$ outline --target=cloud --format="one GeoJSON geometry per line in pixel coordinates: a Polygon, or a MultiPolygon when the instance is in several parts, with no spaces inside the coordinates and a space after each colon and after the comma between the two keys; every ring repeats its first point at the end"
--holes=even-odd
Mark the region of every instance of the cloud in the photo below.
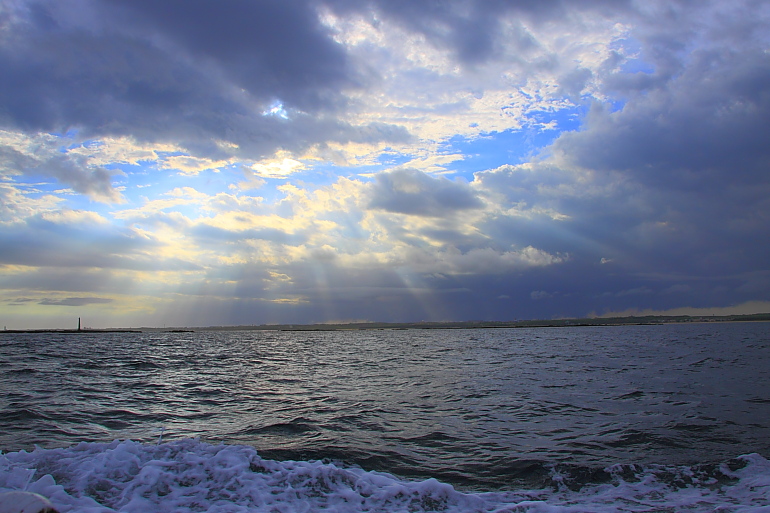
{"type": "Polygon", "coordinates": [[[406,253],[404,263],[408,265],[410,269],[427,273],[454,274],[489,275],[508,273],[512,271],[534,267],[543,267],[561,263],[568,259],[568,256],[554,255],[530,246],[520,250],[498,251],[491,248],[475,248],[464,253],[456,248],[450,247],[443,251],[429,252],[414,250],[406,253]]]}
{"type": "Polygon", "coordinates": [[[269,321],[308,322],[345,318],[396,320],[580,316],[592,311],[667,311],[686,305],[693,309],[767,301],[770,228],[770,63],[767,30],[770,10],[754,2],[504,1],[415,2],[327,0],[187,2],[24,0],[7,4],[0,28],[0,231],[0,292],[3,297],[62,302],[134,294],[150,309],[166,304],[170,316],[211,323],[269,321]]]}
{"type": "Polygon", "coordinates": [[[35,293],[38,300],[55,295],[75,294],[81,297],[85,295],[93,295],[106,296],[114,294],[125,294],[135,288],[135,280],[142,279],[147,277],[130,272],[112,269],[60,267],[51,266],[45,267],[38,267],[22,265],[4,267],[0,273],[0,290],[25,290],[25,294],[35,293]]]}
{"type": "Polygon", "coordinates": [[[223,160],[215,161],[205,158],[198,158],[190,156],[179,155],[167,157],[163,159],[161,167],[165,169],[169,169],[178,170],[182,175],[193,176],[198,174],[203,171],[210,170],[217,170],[231,163],[223,160]]]}
{"type": "MultiPolygon", "coordinates": [[[[480,228],[518,244],[531,244],[550,252],[563,250],[573,255],[592,255],[595,261],[612,262],[615,272],[653,273],[674,276],[723,276],[765,269],[770,253],[768,230],[770,223],[770,181],[766,172],[770,156],[767,142],[770,114],[770,60],[755,32],[749,31],[742,36],[728,24],[730,46],[714,38],[707,44],[667,59],[664,50],[678,46],[674,40],[654,40],[651,26],[642,26],[640,36],[651,41],[646,51],[658,77],[641,90],[628,87],[626,103],[616,110],[607,104],[594,103],[581,130],[564,133],[532,163],[477,173],[474,187],[497,203],[512,205],[480,228]],[[556,224],[535,213],[551,212],[563,217],[556,224]]],[[[695,26],[690,29],[703,33],[708,29],[695,26]]]]}
{"type": "Polygon", "coordinates": [[[401,166],[404,168],[417,169],[426,173],[434,173],[445,172],[449,173],[452,171],[447,171],[448,165],[461,160],[465,158],[463,154],[455,153],[457,154],[444,154],[424,156],[410,160],[401,166]]]}
{"type": "Polygon", "coordinates": [[[266,181],[255,173],[249,168],[242,167],[242,171],[246,180],[238,182],[236,185],[230,185],[229,188],[233,190],[238,190],[247,191],[252,189],[256,189],[260,188],[265,185],[266,181]]]}
{"type": "Polygon", "coordinates": [[[731,171],[731,182],[750,180],[770,158],[763,134],[770,128],[770,101],[766,95],[770,81],[770,56],[763,50],[745,50],[738,52],[725,49],[721,51],[698,51],[681,74],[667,84],[665,88],[650,91],[646,96],[635,98],[619,111],[611,112],[597,104],[589,117],[586,130],[562,135],[552,150],[562,158],[575,165],[600,171],[618,170],[632,174],[635,179],[646,184],[663,185],[669,188],[712,192],[726,172],[731,171]]]}
{"type": "MultiPolygon", "coordinates": [[[[205,223],[201,223],[193,227],[189,230],[189,234],[196,238],[199,242],[207,244],[236,243],[241,243],[254,240],[264,240],[279,244],[285,244],[293,246],[299,245],[307,241],[308,236],[302,232],[296,233],[288,233],[278,228],[267,227],[246,229],[228,229],[215,226],[205,223]]],[[[253,248],[249,246],[247,251],[253,248]]]]}
{"type": "Polygon", "coordinates": [[[708,275],[763,269],[770,254],[767,232],[770,221],[770,179],[766,172],[770,157],[767,135],[770,129],[770,55],[749,45],[738,51],[732,48],[693,51],[679,73],[667,82],[631,99],[622,109],[612,112],[605,107],[594,106],[582,131],[562,134],[552,147],[553,161],[562,167],[590,175],[589,184],[604,184],[609,197],[591,206],[572,201],[570,215],[592,223],[591,231],[606,229],[628,237],[617,237],[606,232],[594,235],[608,242],[614,239],[617,248],[635,254],[640,264],[708,275]],[[596,217],[603,203],[607,214],[601,222],[596,217]],[[618,215],[609,216],[613,204],[618,215]]]}
{"type": "Polygon", "coordinates": [[[418,170],[401,168],[378,174],[375,178],[375,183],[370,192],[369,208],[410,215],[433,217],[451,216],[465,210],[479,209],[483,207],[483,203],[468,186],[459,182],[454,182],[442,177],[434,178],[418,170]]]}
{"type": "Polygon", "coordinates": [[[0,263],[8,265],[60,268],[89,268],[142,270],[182,269],[197,269],[200,265],[173,257],[167,258],[162,257],[162,251],[165,246],[159,239],[133,229],[117,227],[95,212],[64,210],[42,211],[6,224],[0,232],[0,263]]]}
{"type": "MultiPolygon", "coordinates": [[[[378,13],[413,31],[420,33],[435,45],[449,49],[459,61],[467,65],[476,64],[505,55],[501,47],[506,42],[505,22],[511,18],[525,26],[536,26],[542,22],[554,23],[574,21],[576,12],[585,11],[590,16],[609,16],[629,11],[629,2],[591,1],[573,3],[571,11],[558,1],[524,2],[513,3],[502,0],[436,4],[429,2],[394,2],[385,0],[366,2],[337,1],[331,4],[342,12],[350,10],[363,11],[374,9],[378,13]]],[[[530,50],[536,43],[524,32],[512,41],[519,54],[530,50]]]]}
{"type": "Polygon", "coordinates": [[[65,132],[75,128],[82,139],[131,137],[138,142],[170,143],[189,151],[195,157],[219,159],[237,155],[243,158],[260,158],[281,148],[295,152],[326,141],[349,142],[405,141],[408,135],[402,128],[375,121],[354,126],[330,115],[345,108],[346,100],[343,91],[360,87],[359,78],[349,64],[345,53],[320,23],[314,7],[303,1],[258,3],[237,1],[219,5],[205,2],[100,2],[85,0],[78,3],[77,15],[68,4],[43,0],[15,3],[4,29],[4,43],[0,50],[0,65],[8,78],[0,86],[0,123],[9,129],[27,132],[65,132]],[[288,118],[261,115],[277,99],[283,104],[288,118]]]}
{"type": "Polygon", "coordinates": [[[38,302],[38,304],[48,306],[82,306],[94,304],[107,304],[113,302],[113,299],[108,298],[86,297],[69,297],[71,298],[59,299],[44,299],[38,302]]]}
{"type": "Polygon", "coordinates": [[[61,198],[51,195],[43,195],[36,198],[30,197],[31,195],[20,188],[11,184],[0,183],[0,223],[12,224],[40,213],[55,211],[60,205],[63,200],[61,198]]]}
{"type": "Polygon", "coordinates": [[[75,191],[86,195],[98,201],[113,203],[119,203],[123,201],[121,194],[112,186],[111,179],[115,173],[91,162],[87,156],[81,154],[59,151],[59,143],[55,137],[39,134],[32,136],[0,130],[0,173],[7,175],[25,175],[33,177],[47,177],[54,178],[63,184],[69,185],[75,191]]]}
{"type": "Polygon", "coordinates": [[[67,154],[86,156],[92,165],[102,166],[120,164],[127,164],[135,166],[150,162],[164,161],[163,154],[182,154],[182,148],[172,144],[153,144],[141,143],[129,137],[106,137],[94,140],[71,144],[75,141],[69,141],[67,154]]]}
{"type": "Polygon", "coordinates": [[[251,166],[251,168],[257,176],[268,178],[286,178],[290,175],[306,169],[306,165],[301,162],[290,158],[284,157],[284,158],[277,160],[264,161],[258,162],[251,166]]]}
{"type": "MultiPolygon", "coordinates": [[[[609,48],[625,35],[625,28],[609,15],[619,3],[573,4],[567,10],[557,3],[535,16],[537,8],[532,5],[491,2],[462,2],[434,5],[421,1],[408,5],[402,2],[332,2],[328,4],[331,13],[321,16],[353,60],[377,78],[368,81],[366,93],[351,92],[350,116],[358,120],[386,120],[404,126],[416,138],[405,144],[388,146],[407,155],[423,159],[421,151],[429,147],[434,155],[440,148],[431,146],[454,137],[476,138],[491,133],[528,128],[554,129],[554,122],[542,119],[543,115],[576,107],[572,100],[564,98],[561,82],[576,90],[575,70],[591,76],[575,99],[579,102],[583,95],[598,94],[597,78],[613,58],[619,66],[618,53],[609,48]],[[489,40],[488,51],[462,50],[464,37],[472,32],[474,41],[489,40]]],[[[356,162],[355,154],[346,158],[356,162]]],[[[347,155],[346,147],[339,150],[347,155]]]]}
{"type": "Polygon", "coordinates": [[[278,99],[289,107],[305,111],[313,111],[334,105],[339,89],[356,85],[345,54],[333,41],[320,23],[311,4],[305,1],[269,2],[256,3],[240,0],[217,5],[205,2],[174,0],[160,4],[148,0],[112,2],[121,9],[97,10],[112,27],[119,22],[136,33],[165,38],[171,44],[191,58],[211,62],[221,74],[238,86],[264,99],[278,99]]]}

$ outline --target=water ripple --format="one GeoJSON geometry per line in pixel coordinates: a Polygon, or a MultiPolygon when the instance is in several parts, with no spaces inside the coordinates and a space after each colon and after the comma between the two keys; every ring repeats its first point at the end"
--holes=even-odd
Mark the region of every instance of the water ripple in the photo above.
{"type": "Polygon", "coordinates": [[[770,453],[770,400],[761,391],[770,389],[770,346],[766,343],[765,323],[684,326],[637,326],[600,328],[465,330],[413,330],[357,332],[223,332],[123,334],[85,334],[66,338],[40,334],[0,334],[0,450],[12,450],[71,445],[79,440],[102,441],[124,438],[152,442],[164,427],[164,438],[187,437],[252,445],[268,457],[328,458],[407,476],[432,476],[454,483],[490,486],[538,474],[547,462],[589,466],[631,462],[682,463],[730,458],[739,452],[770,453]]]}

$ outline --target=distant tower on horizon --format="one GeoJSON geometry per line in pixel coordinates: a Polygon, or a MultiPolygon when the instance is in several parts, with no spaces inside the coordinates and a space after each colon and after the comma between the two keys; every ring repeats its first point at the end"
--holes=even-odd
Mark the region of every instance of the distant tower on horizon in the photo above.
{"type": "Polygon", "coordinates": [[[78,331],[81,331],[81,319],[79,316],[78,321],[78,331]]]}

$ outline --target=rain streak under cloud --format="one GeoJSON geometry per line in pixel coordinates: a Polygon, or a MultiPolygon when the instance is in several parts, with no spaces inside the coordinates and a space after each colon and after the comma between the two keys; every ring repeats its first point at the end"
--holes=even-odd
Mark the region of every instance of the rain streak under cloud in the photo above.
{"type": "Polygon", "coordinates": [[[69,327],[78,316],[93,327],[546,318],[648,312],[719,314],[770,311],[770,4],[758,1],[514,1],[184,0],[15,0],[0,3],[0,308],[6,327],[69,327]]]}

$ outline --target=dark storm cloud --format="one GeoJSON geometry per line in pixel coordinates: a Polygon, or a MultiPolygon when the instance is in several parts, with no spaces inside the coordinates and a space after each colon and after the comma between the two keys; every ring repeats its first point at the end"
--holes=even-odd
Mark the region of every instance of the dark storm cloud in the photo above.
{"type": "Polygon", "coordinates": [[[621,111],[610,113],[597,105],[587,120],[587,130],[563,135],[552,149],[574,164],[601,171],[616,170],[631,173],[638,181],[679,189],[705,191],[722,188],[726,178],[731,183],[754,182],[756,178],[763,177],[770,161],[770,147],[767,143],[770,130],[770,56],[766,51],[753,49],[741,51],[724,50],[696,52],[682,74],[667,84],[629,102],[621,111]]]}
{"type": "Polygon", "coordinates": [[[480,228],[499,242],[528,243],[550,252],[565,251],[572,257],[568,263],[521,276],[517,281],[541,292],[538,300],[559,312],[576,314],[573,299],[580,296],[586,311],[621,311],[628,308],[672,308],[683,305],[702,307],[766,300],[770,291],[766,277],[770,251],[770,59],[750,13],[742,13],[740,5],[732,18],[728,17],[705,48],[685,51],[687,39],[697,28],[683,10],[659,21],[663,28],[642,24],[636,33],[645,44],[644,57],[655,70],[635,76],[613,75],[604,83],[606,88],[627,98],[624,106],[617,111],[595,104],[580,131],[562,134],[532,166],[508,167],[477,174],[477,189],[518,207],[521,215],[491,215],[480,228]],[[547,212],[558,212],[563,218],[549,218],[547,212]],[[669,30],[678,23],[682,31],[669,30]]]}
{"type": "MultiPolygon", "coordinates": [[[[766,52],[748,50],[741,52],[731,51],[696,53],[685,71],[663,89],[658,89],[631,101],[620,111],[612,113],[597,107],[588,118],[585,131],[561,135],[551,149],[569,166],[577,166],[597,172],[597,180],[612,180],[613,176],[625,183],[625,190],[634,189],[634,201],[629,203],[624,227],[617,225],[617,217],[602,224],[624,230],[642,258],[708,274],[716,274],[763,268],[770,259],[770,105],[770,57],[766,52]]],[[[589,218],[587,209],[578,216],[586,222],[589,218]]]]}
{"type": "Polygon", "coordinates": [[[443,177],[433,178],[421,171],[414,169],[405,169],[401,168],[376,175],[375,183],[370,192],[369,208],[385,210],[390,212],[429,217],[441,217],[451,215],[459,211],[482,208],[483,204],[466,184],[451,181],[443,177]]]}
{"type": "Polygon", "coordinates": [[[297,150],[325,141],[366,142],[377,140],[405,141],[409,136],[404,129],[377,124],[355,128],[331,116],[345,105],[340,91],[360,86],[356,73],[349,65],[343,50],[320,25],[314,6],[302,1],[150,2],[51,2],[42,0],[19,3],[4,25],[0,50],[0,124],[13,130],[56,132],[75,128],[81,138],[123,134],[147,141],[176,143],[198,155],[224,155],[231,151],[214,144],[221,139],[237,144],[239,156],[258,158],[279,149],[297,150]],[[272,101],[281,102],[289,119],[262,115],[272,101]]]}
{"type": "Polygon", "coordinates": [[[332,106],[340,99],[335,93],[339,88],[354,86],[344,52],[321,26],[312,4],[302,0],[269,0],[265,1],[229,0],[218,2],[203,0],[169,0],[161,2],[150,0],[111,0],[108,9],[100,10],[114,23],[129,23],[135,33],[160,36],[168,39],[195,59],[208,60],[216,65],[231,82],[263,99],[280,98],[286,105],[308,111],[316,111],[320,108],[332,106]]]}

